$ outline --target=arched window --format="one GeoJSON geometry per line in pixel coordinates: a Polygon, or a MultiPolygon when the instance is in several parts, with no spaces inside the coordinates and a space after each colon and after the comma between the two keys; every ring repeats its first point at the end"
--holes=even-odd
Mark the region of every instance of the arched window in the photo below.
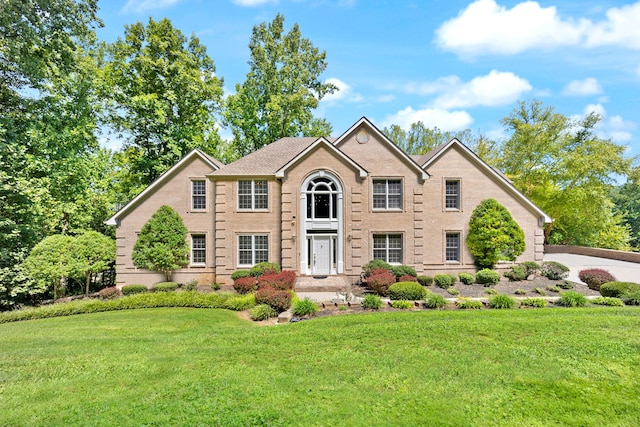
{"type": "Polygon", "coordinates": [[[335,183],[330,179],[326,177],[317,177],[309,182],[306,190],[307,196],[307,219],[337,219],[338,204],[337,201],[338,190],[335,183]]]}

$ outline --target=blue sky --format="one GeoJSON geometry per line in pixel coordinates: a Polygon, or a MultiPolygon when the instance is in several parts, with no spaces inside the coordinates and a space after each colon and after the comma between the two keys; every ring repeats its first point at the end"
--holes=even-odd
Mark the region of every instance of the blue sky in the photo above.
{"type": "MultiPolygon", "coordinates": [[[[640,155],[640,2],[599,0],[546,1],[468,0],[431,1],[375,0],[101,0],[99,14],[105,25],[98,33],[103,40],[112,41],[122,35],[126,24],[166,17],[186,35],[196,34],[215,63],[218,75],[224,79],[225,93],[232,93],[236,84],[244,81],[248,68],[249,52],[248,45],[253,25],[269,22],[279,13],[284,14],[286,31],[298,22],[302,34],[327,53],[328,66],[322,78],[335,84],[342,90],[323,99],[315,113],[332,123],[336,137],[364,115],[381,128],[394,123],[406,128],[413,122],[421,120],[428,126],[453,131],[468,128],[497,139],[505,135],[499,120],[511,112],[519,100],[540,99],[564,115],[579,117],[593,110],[605,116],[599,130],[601,136],[629,146],[629,155],[640,155]]],[[[228,137],[231,133],[223,129],[221,134],[228,137]]]]}

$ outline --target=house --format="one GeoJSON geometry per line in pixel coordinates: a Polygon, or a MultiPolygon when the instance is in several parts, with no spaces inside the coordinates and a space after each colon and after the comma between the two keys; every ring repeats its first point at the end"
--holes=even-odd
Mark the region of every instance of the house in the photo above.
{"type": "Polygon", "coordinates": [[[229,283],[232,272],[265,261],[276,262],[302,276],[343,275],[353,282],[359,280],[362,265],[373,259],[413,266],[419,274],[433,275],[444,272],[475,271],[474,261],[465,244],[471,213],[481,200],[494,198],[506,207],[525,232],[526,250],[518,259],[541,261],[543,256],[543,224],[552,220],[515,188],[505,176],[485,163],[456,138],[422,156],[407,156],[367,119],[363,117],[338,138],[289,137],[280,139],[226,166],[196,149],[191,152],[107,221],[117,227],[117,285],[140,283],[149,286],[164,279],[161,274],[135,268],[131,258],[136,237],[144,224],[161,205],[170,205],[181,215],[189,232],[190,264],[174,273],[174,280],[182,283],[196,278],[200,283],[229,283]]]}

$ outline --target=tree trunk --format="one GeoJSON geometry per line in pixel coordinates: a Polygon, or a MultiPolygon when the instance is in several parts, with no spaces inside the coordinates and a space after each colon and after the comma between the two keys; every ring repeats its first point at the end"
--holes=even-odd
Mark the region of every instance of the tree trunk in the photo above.
{"type": "Polygon", "coordinates": [[[92,272],[91,271],[87,271],[86,274],[86,296],[90,295],[89,294],[90,286],[90,281],[92,272]]]}

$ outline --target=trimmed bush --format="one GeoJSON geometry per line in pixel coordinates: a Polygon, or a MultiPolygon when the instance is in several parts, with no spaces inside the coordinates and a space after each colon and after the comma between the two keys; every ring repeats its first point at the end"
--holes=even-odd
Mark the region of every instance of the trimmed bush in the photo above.
{"type": "Polygon", "coordinates": [[[129,295],[141,293],[144,293],[148,291],[148,289],[145,285],[139,284],[133,284],[129,285],[124,285],[122,288],[122,294],[126,296],[129,295]]]}
{"type": "Polygon", "coordinates": [[[162,282],[155,284],[153,287],[153,291],[156,292],[172,292],[177,290],[179,285],[175,282],[162,282]]]}
{"type": "Polygon", "coordinates": [[[568,281],[564,281],[562,282],[557,284],[556,286],[562,289],[567,290],[572,289],[574,288],[574,284],[568,281]]]}
{"type": "Polygon", "coordinates": [[[578,292],[572,291],[568,291],[561,294],[560,298],[557,303],[559,305],[565,307],[582,307],[586,306],[588,301],[586,297],[578,292]]]}
{"type": "Polygon", "coordinates": [[[414,268],[406,265],[402,265],[398,266],[392,266],[392,272],[400,282],[400,278],[404,276],[408,276],[417,277],[417,274],[414,268]]]}
{"type": "Polygon", "coordinates": [[[292,305],[292,313],[297,316],[309,316],[314,314],[318,312],[319,308],[317,304],[313,301],[307,297],[302,300],[295,301],[292,305]]]}
{"type": "Polygon", "coordinates": [[[392,284],[396,282],[395,277],[390,271],[382,269],[377,269],[372,271],[375,273],[366,279],[366,284],[369,289],[382,296],[387,296],[389,293],[389,288],[392,284]]]}
{"type": "Polygon", "coordinates": [[[476,282],[485,286],[485,287],[490,286],[496,285],[500,280],[500,276],[498,272],[494,270],[485,268],[481,270],[476,273],[476,282]]]}
{"type": "Polygon", "coordinates": [[[623,301],[619,298],[611,297],[597,297],[591,300],[592,304],[607,306],[623,306],[625,305],[623,301]]]}
{"type": "Polygon", "coordinates": [[[506,277],[511,281],[521,281],[526,280],[527,276],[528,276],[525,267],[524,267],[520,265],[516,265],[511,267],[510,271],[505,272],[504,275],[506,277]]]}
{"type": "Polygon", "coordinates": [[[515,300],[511,297],[507,295],[503,294],[499,294],[492,297],[489,302],[489,307],[495,309],[512,309],[515,305],[515,300]]]}
{"type": "Polygon", "coordinates": [[[368,309],[377,310],[382,307],[382,300],[378,295],[372,294],[366,294],[362,300],[361,304],[364,309],[368,309]]]}
{"type": "Polygon", "coordinates": [[[473,300],[465,299],[460,299],[455,303],[458,308],[463,309],[481,309],[484,307],[483,306],[482,302],[473,300]]]}
{"type": "Polygon", "coordinates": [[[432,293],[430,293],[425,299],[423,305],[428,308],[433,308],[435,309],[445,307],[448,303],[448,302],[444,296],[438,294],[432,293]]]}
{"type": "Polygon", "coordinates": [[[563,264],[553,261],[547,261],[542,263],[541,268],[541,274],[549,279],[554,280],[558,280],[563,279],[567,277],[569,273],[569,268],[563,264]]]}
{"type": "Polygon", "coordinates": [[[257,321],[268,320],[269,318],[276,317],[277,313],[269,305],[265,304],[260,304],[250,309],[249,313],[251,320],[257,321]]]}
{"type": "Polygon", "coordinates": [[[457,296],[461,293],[456,289],[452,288],[450,288],[446,290],[448,294],[452,295],[453,296],[457,296]]]}
{"type": "Polygon", "coordinates": [[[636,291],[640,291],[640,284],[635,283],[631,282],[609,282],[601,285],[600,290],[601,295],[607,297],[616,297],[620,298],[623,294],[636,291]]]}
{"type": "Polygon", "coordinates": [[[466,285],[471,285],[476,282],[475,281],[475,276],[472,274],[463,272],[458,275],[460,282],[466,285]]]}
{"type": "Polygon", "coordinates": [[[635,290],[637,291],[631,291],[623,294],[621,300],[627,305],[633,305],[637,306],[640,305],[640,290],[635,290]]]}
{"type": "Polygon", "coordinates": [[[245,276],[247,277],[242,277],[235,279],[233,283],[233,287],[235,291],[241,294],[251,293],[257,289],[257,282],[255,277],[251,276],[245,276]]]}
{"type": "Polygon", "coordinates": [[[526,261],[519,264],[521,266],[525,269],[526,274],[526,278],[533,274],[540,270],[540,266],[538,263],[531,261],[526,261]]]}
{"type": "Polygon", "coordinates": [[[268,273],[258,277],[258,288],[261,288],[265,286],[270,286],[277,290],[293,290],[295,284],[296,278],[296,272],[289,270],[285,270],[278,273],[268,273]]]}
{"type": "Polygon", "coordinates": [[[602,285],[609,282],[615,282],[616,278],[610,273],[603,269],[596,268],[592,269],[587,269],[579,271],[579,277],[582,282],[586,283],[589,288],[593,290],[599,291],[601,286],[602,285]]]}
{"type": "Polygon", "coordinates": [[[224,302],[223,307],[231,310],[238,311],[243,311],[251,308],[255,306],[256,304],[255,298],[253,294],[245,294],[243,295],[236,295],[229,298],[224,302]]]}
{"type": "Polygon", "coordinates": [[[361,268],[363,268],[363,273],[365,277],[369,277],[375,274],[373,271],[379,269],[383,269],[389,272],[392,272],[392,266],[386,262],[382,260],[371,260],[361,268]]]}
{"type": "Polygon", "coordinates": [[[231,275],[231,279],[235,281],[237,279],[238,279],[251,276],[251,271],[249,270],[235,270],[231,275]]]}
{"type": "Polygon", "coordinates": [[[414,307],[414,306],[413,302],[406,300],[394,300],[396,301],[392,301],[391,305],[393,308],[402,309],[410,309],[414,307]]]}
{"type": "Polygon", "coordinates": [[[537,308],[542,308],[546,307],[548,303],[545,299],[539,298],[524,298],[520,303],[520,305],[524,307],[537,308]]]}
{"type": "Polygon", "coordinates": [[[416,276],[406,275],[405,275],[398,278],[398,282],[413,282],[418,283],[418,280],[416,276]]]}
{"type": "Polygon", "coordinates": [[[292,297],[291,292],[284,290],[277,290],[270,286],[266,286],[257,290],[255,294],[255,300],[257,304],[267,304],[273,308],[278,313],[285,311],[291,307],[292,297]]]}
{"type": "Polygon", "coordinates": [[[453,285],[454,281],[451,276],[452,275],[446,274],[439,274],[434,277],[434,284],[439,287],[443,289],[447,289],[451,286],[453,285]]]}
{"type": "Polygon", "coordinates": [[[427,276],[419,276],[417,277],[418,283],[419,283],[423,286],[428,287],[426,286],[431,286],[433,283],[433,277],[427,276]]]}
{"type": "Polygon", "coordinates": [[[113,286],[114,287],[110,287],[104,288],[98,292],[99,298],[105,300],[117,298],[119,295],[120,297],[120,291],[117,287],[113,286]]]}
{"type": "Polygon", "coordinates": [[[421,300],[426,296],[426,292],[425,288],[418,283],[410,281],[412,282],[400,282],[392,284],[389,288],[389,296],[391,300],[421,300]]]}
{"type": "Polygon", "coordinates": [[[279,273],[281,270],[280,265],[276,263],[265,262],[261,262],[252,267],[249,271],[252,276],[257,277],[267,274],[274,273],[279,273]]]}

